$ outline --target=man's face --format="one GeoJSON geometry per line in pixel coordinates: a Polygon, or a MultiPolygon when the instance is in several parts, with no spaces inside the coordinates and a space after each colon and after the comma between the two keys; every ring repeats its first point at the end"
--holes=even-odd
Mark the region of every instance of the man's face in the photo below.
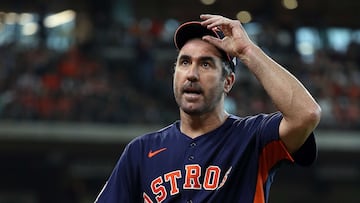
{"type": "Polygon", "coordinates": [[[175,99],[181,110],[190,115],[198,115],[212,111],[221,104],[224,97],[224,79],[222,76],[222,64],[220,52],[212,45],[200,39],[194,39],[187,42],[180,51],[178,56],[175,68],[173,84],[175,99]]]}

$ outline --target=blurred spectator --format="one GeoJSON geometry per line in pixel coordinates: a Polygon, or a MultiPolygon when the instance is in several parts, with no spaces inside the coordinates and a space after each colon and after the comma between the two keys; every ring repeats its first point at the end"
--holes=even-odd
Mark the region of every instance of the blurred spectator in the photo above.
{"type": "MultiPolygon", "coordinates": [[[[43,46],[32,49],[17,49],[11,44],[0,47],[0,55],[3,59],[0,63],[0,115],[1,119],[91,122],[132,123],[167,123],[177,118],[177,108],[175,103],[172,99],[172,91],[168,88],[172,78],[174,58],[167,56],[159,56],[159,50],[174,49],[170,41],[166,47],[161,37],[164,27],[160,21],[152,21],[148,18],[125,25],[112,24],[107,28],[110,38],[101,43],[95,32],[87,35],[80,40],[65,53],[52,51],[43,46]],[[112,47],[120,48],[126,53],[126,57],[119,55],[115,58],[108,57],[108,52],[104,52],[104,47],[109,46],[110,40],[112,47]],[[121,40],[118,36],[125,36],[121,40]]],[[[290,32],[268,23],[257,37],[260,45],[298,77],[318,101],[322,108],[323,119],[320,124],[320,128],[338,128],[355,129],[360,127],[360,45],[354,42],[349,44],[347,51],[343,53],[338,53],[332,50],[323,49],[316,52],[312,62],[304,62],[294,50],[290,32]]],[[[270,112],[275,109],[266,95],[254,78],[240,65],[236,73],[239,79],[228,99],[226,104],[230,112],[240,115],[253,114],[260,112],[270,112]]],[[[94,31],[89,24],[85,30],[94,31]]],[[[104,29],[99,35],[104,37],[104,29]]]]}

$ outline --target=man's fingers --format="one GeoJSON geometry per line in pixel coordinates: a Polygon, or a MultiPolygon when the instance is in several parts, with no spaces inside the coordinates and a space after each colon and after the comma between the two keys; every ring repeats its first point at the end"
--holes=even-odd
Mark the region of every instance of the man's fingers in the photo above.
{"type": "Polygon", "coordinates": [[[202,39],[219,48],[223,50],[226,50],[223,43],[222,39],[217,38],[212,36],[206,35],[208,36],[203,36],[203,38],[202,39]]]}
{"type": "Polygon", "coordinates": [[[202,25],[208,27],[206,28],[210,29],[218,28],[223,31],[224,34],[231,34],[232,24],[231,26],[232,21],[222,16],[216,15],[212,15],[204,14],[199,16],[204,20],[201,23],[202,25]]]}
{"type": "Polygon", "coordinates": [[[200,23],[204,26],[207,26],[207,28],[212,29],[212,28],[220,26],[224,24],[224,22],[225,24],[224,19],[226,19],[221,16],[216,15],[202,14],[204,15],[200,15],[200,17],[203,21],[200,23]]]}

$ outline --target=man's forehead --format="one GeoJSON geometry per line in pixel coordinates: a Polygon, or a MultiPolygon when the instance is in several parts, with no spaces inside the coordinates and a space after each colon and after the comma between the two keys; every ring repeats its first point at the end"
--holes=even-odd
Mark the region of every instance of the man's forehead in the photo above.
{"type": "Polygon", "coordinates": [[[178,56],[185,55],[193,57],[214,57],[221,58],[221,53],[218,48],[217,48],[213,45],[201,39],[196,38],[196,39],[189,40],[181,49],[178,56]]]}

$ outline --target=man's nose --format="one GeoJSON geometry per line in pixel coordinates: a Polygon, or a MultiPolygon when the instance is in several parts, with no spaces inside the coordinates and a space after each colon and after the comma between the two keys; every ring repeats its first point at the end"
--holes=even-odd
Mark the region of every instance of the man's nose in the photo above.
{"type": "Polygon", "coordinates": [[[187,72],[187,77],[189,81],[195,81],[199,79],[199,70],[197,65],[195,64],[197,63],[193,63],[189,68],[187,72]]]}

